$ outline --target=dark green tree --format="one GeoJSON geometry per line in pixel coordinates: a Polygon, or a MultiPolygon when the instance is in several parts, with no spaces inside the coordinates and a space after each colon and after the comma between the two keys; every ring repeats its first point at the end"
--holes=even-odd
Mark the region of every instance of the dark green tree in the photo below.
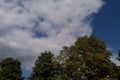
{"type": "Polygon", "coordinates": [[[21,67],[21,64],[19,60],[11,58],[7,58],[3,60],[0,62],[0,80],[23,80],[23,77],[21,76],[22,74],[21,69],[20,65],[21,67]]]}
{"type": "MultiPolygon", "coordinates": [[[[118,76],[118,80],[120,80],[120,66],[117,66],[117,71],[116,71],[118,76]]],[[[117,60],[119,60],[120,62],[120,48],[118,51],[118,55],[117,60]]]]}
{"type": "Polygon", "coordinates": [[[120,66],[117,66],[117,71],[116,69],[117,75],[117,80],[120,80],[120,66]]]}
{"type": "Polygon", "coordinates": [[[46,52],[42,53],[41,54],[37,59],[35,63],[35,66],[33,67],[33,71],[31,75],[28,79],[29,80],[54,80],[54,76],[55,72],[53,65],[54,65],[54,61],[53,58],[54,60],[54,55],[50,52],[44,51],[46,52]]]}
{"type": "Polygon", "coordinates": [[[62,75],[60,76],[65,78],[61,80],[116,80],[116,76],[117,76],[115,71],[116,69],[116,65],[111,62],[110,57],[112,55],[111,52],[108,51],[104,43],[104,41],[100,40],[94,36],[89,36],[91,37],[86,36],[84,37],[82,37],[78,38],[74,45],[73,45],[69,47],[64,47],[62,51],[60,53],[58,57],[58,60],[62,66],[63,70],[62,68],[63,71],[61,71],[62,75]],[[62,73],[63,72],[65,73],[62,73]]]}
{"type": "Polygon", "coordinates": [[[119,48],[118,55],[117,59],[120,61],[120,50],[119,48]]]}

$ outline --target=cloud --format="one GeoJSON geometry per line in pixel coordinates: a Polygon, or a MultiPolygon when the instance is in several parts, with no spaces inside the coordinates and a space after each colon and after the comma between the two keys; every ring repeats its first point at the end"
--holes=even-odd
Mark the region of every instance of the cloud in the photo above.
{"type": "Polygon", "coordinates": [[[90,22],[87,18],[89,17],[92,18],[91,14],[97,13],[104,3],[102,0],[0,0],[0,59],[2,59],[9,56],[11,57],[18,58],[22,61],[23,65],[24,66],[29,67],[33,66],[33,64],[36,58],[40,53],[41,52],[46,50],[50,50],[54,53],[57,54],[61,48],[65,45],[68,46],[72,44],[73,44],[77,37],[80,37],[86,35],[91,35],[92,33],[92,25],[91,27],[90,22]]]}
{"type": "Polygon", "coordinates": [[[116,59],[116,55],[112,56],[110,59],[116,66],[120,66],[120,61],[116,59]]]}

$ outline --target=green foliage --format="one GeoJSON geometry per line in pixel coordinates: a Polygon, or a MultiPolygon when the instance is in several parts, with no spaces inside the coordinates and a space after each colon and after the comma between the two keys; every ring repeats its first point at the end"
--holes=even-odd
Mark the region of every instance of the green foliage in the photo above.
{"type": "Polygon", "coordinates": [[[12,58],[7,58],[3,60],[0,62],[0,80],[23,80],[22,76],[20,75],[22,74],[20,65],[21,65],[20,61],[19,60],[15,60],[12,58]]]}
{"type": "Polygon", "coordinates": [[[85,36],[85,37],[78,38],[74,45],[73,45],[69,47],[64,47],[60,54],[59,53],[58,59],[61,65],[62,65],[63,71],[64,73],[60,76],[64,75],[66,76],[64,80],[70,80],[68,79],[75,80],[105,80],[115,80],[116,76],[116,72],[115,71],[116,67],[115,66],[110,60],[111,52],[109,52],[106,48],[105,44],[103,43],[105,42],[98,39],[94,36],[90,36],[90,37],[85,36]]]}
{"type": "Polygon", "coordinates": [[[54,68],[53,70],[54,60],[53,62],[54,55],[50,52],[44,51],[46,52],[42,53],[41,54],[38,58],[35,63],[35,66],[33,67],[33,71],[31,75],[28,80],[52,80],[56,79],[53,77],[55,72],[54,68]]]}
{"type": "Polygon", "coordinates": [[[117,80],[120,80],[120,66],[117,66],[116,73],[117,71],[117,80]]]}

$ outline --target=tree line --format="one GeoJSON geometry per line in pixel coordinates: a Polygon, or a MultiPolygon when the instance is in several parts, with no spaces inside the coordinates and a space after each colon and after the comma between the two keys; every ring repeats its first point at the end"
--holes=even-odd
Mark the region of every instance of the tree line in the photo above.
{"type": "MultiPolygon", "coordinates": [[[[109,51],[108,51],[104,41],[101,40],[92,35],[93,36],[86,36],[78,38],[74,44],[70,46],[64,46],[57,56],[55,56],[52,52],[48,51],[42,52],[38,57],[35,62],[35,66],[32,68],[32,72],[30,76],[26,79],[29,80],[120,80],[120,67],[115,65],[110,59],[110,58],[112,55],[113,54],[109,51]]],[[[21,63],[19,60],[11,58],[6,58],[0,62],[0,80],[24,80],[24,77],[22,77],[21,67],[21,63]]],[[[120,60],[120,49],[118,55],[117,59],[120,60]]]]}

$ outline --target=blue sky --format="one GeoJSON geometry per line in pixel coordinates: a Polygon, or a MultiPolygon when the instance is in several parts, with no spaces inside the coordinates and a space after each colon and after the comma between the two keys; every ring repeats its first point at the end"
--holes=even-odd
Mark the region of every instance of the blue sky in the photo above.
{"type": "Polygon", "coordinates": [[[101,39],[104,40],[108,47],[113,48],[113,52],[117,53],[119,48],[120,48],[120,36],[119,38],[120,32],[120,8],[119,10],[120,4],[119,6],[120,0],[105,0],[106,3],[103,7],[98,14],[96,14],[92,23],[94,27],[93,30],[94,34],[101,39]]]}
{"type": "Polygon", "coordinates": [[[3,58],[9,57],[18,58],[22,63],[22,67],[23,75],[27,77],[30,73],[36,59],[38,55],[42,52],[46,50],[50,50],[51,51],[56,55],[59,51],[64,45],[69,46],[74,43],[77,37],[81,37],[85,35],[89,35],[93,34],[97,36],[99,38],[103,40],[104,40],[108,47],[109,48],[113,51],[114,55],[116,55],[117,51],[120,47],[119,46],[120,42],[119,34],[120,34],[119,30],[120,30],[120,15],[119,5],[120,1],[118,0],[67,0],[0,0],[0,52],[0,60],[5,59],[3,58]]]}

